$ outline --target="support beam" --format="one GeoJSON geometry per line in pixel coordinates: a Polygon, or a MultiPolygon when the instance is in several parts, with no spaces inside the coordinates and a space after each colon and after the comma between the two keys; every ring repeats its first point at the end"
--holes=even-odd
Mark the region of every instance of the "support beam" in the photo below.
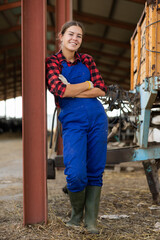
{"type": "MultiPolygon", "coordinates": [[[[73,10],[72,4],[72,0],[56,0],[56,23],[56,29],[55,36],[58,37],[58,33],[60,32],[62,25],[66,22],[70,20],[72,20],[72,8],[73,10]]],[[[58,148],[57,153],[58,155],[62,154],[63,150],[63,146],[62,139],[61,135],[59,133],[58,140],[58,148]]],[[[56,41],[56,53],[59,49],[59,41],[56,41]]],[[[59,109],[58,112],[57,114],[59,114],[59,109]]],[[[58,127],[58,124],[57,125],[58,127]]]]}
{"type": "Polygon", "coordinates": [[[15,1],[17,2],[8,3],[1,5],[0,6],[0,11],[5,11],[11,9],[16,8],[21,6],[21,1],[15,1]]]}
{"type": "MultiPolygon", "coordinates": [[[[93,14],[81,12],[74,10],[73,13],[73,19],[75,20],[84,22],[93,24],[96,23],[104,25],[113,27],[120,28],[132,31],[134,30],[136,26],[133,24],[117,20],[113,19],[111,19],[104,17],[93,14]]],[[[47,6],[47,11],[50,12],[55,12],[55,7],[50,5],[47,6]]]]}
{"type": "MultiPolygon", "coordinates": [[[[0,29],[0,35],[5,34],[7,34],[13,32],[20,31],[21,29],[21,25],[14,25],[16,26],[12,26],[8,28],[0,29]]],[[[55,27],[53,26],[48,25],[47,27],[47,31],[50,32],[54,32],[55,31],[55,27]]]]}
{"type": "Polygon", "coordinates": [[[88,23],[95,24],[95,23],[102,24],[102,25],[114,27],[128,30],[133,31],[135,29],[135,25],[130,23],[125,22],[112,19],[111,19],[104,17],[88,13],[81,13],[83,12],[79,13],[78,11],[74,11],[73,14],[73,18],[76,20],[88,23]]]}
{"type": "Polygon", "coordinates": [[[130,49],[130,44],[128,43],[126,43],[114,40],[108,39],[101,37],[95,35],[85,34],[84,39],[84,41],[90,42],[94,42],[98,43],[97,42],[105,44],[119,47],[123,48],[130,49]]]}
{"type": "Polygon", "coordinates": [[[23,157],[23,212],[24,210],[23,219],[24,225],[44,222],[47,223],[47,186],[46,165],[47,161],[46,146],[47,148],[46,139],[46,97],[45,74],[46,32],[46,0],[22,0],[22,73],[22,79],[23,115],[23,157]],[[34,13],[36,8],[36,14],[34,13]]]}
{"type": "Polygon", "coordinates": [[[126,62],[130,63],[130,58],[126,57],[121,56],[123,57],[117,55],[105,52],[99,51],[94,49],[86,48],[82,47],[81,50],[82,51],[80,52],[87,53],[94,55],[98,55],[109,58],[117,60],[126,62]]]}
{"type": "MultiPolygon", "coordinates": [[[[55,28],[56,32],[56,37],[58,37],[58,33],[59,33],[63,24],[68,21],[72,19],[72,0],[56,0],[56,29],[55,28]]],[[[57,40],[56,45],[56,50],[60,49],[59,48],[59,44],[57,40]]]]}
{"type": "Polygon", "coordinates": [[[19,25],[15,25],[17,26],[8,27],[10,28],[1,29],[0,31],[0,35],[5,34],[7,34],[13,32],[20,31],[21,30],[21,26],[19,25]]]}
{"type": "Polygon", "coordinates": [[[126,0],[128,1],[137,3],[141,4],[145,4],[146,0],[126,0]]]}

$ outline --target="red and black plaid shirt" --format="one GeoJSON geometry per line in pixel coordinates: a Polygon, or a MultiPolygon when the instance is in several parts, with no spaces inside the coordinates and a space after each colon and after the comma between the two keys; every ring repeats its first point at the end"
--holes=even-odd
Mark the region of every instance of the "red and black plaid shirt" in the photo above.
{"type": "Polygon", "coordinates": [[[85,64],[88,69],[89,69],[91,76],[90,82],[91,81],[92,81],[95,87],[99,88],[105,92],[107,91],[107,87],[105,85],[93,59],[90,55],[84,54],[75,53],[75,61],[72,63],[67,61],[65,57],[63,56],[62,51],[59,51],[58,53],[47,58],[46,59],[46,73],[48,88],[50,92],[54,94],[56,106],[58,106],[59,108],[58,97],[62,97],[65,91],[66,87],[67,86],[58,79],[59,74],[61,74],[62,70],[62,64],[61,64],[64,60],[67,62],[68,66],[76,65],[78,61],[80,61],[84,64],[85,64]]]}

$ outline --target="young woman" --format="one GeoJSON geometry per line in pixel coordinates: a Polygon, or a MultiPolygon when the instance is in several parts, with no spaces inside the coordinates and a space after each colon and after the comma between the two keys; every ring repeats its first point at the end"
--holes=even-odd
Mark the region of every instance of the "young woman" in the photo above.
{"type": "Polygon", "coordinates": [[[97,220],[102,182],[102,177],[106,163],[107,145],[107,135],[108,123],[106,114],[102,105],[96,97],[105,96],[107,89],[92,57],[86,54],[79,54],[77,51],[81,45],[84,32],[82,24],[76,21],[72,21],[64,24],[59,35],[59,38],[61,42],[61,50],[56,54],[51,56],[46,59],[46,64],[48,87],[50,92],[54,94],[56,105],[61,108],[59,119],[62,124],[63,144],[63,155],[64,159],[66,180],[72,209],[71,220],[65,225],[70,226],[79,225],[83,217],[83,211],[85,208],[85,225],[90,233],[98,233],[97,224],[97,220]]]}

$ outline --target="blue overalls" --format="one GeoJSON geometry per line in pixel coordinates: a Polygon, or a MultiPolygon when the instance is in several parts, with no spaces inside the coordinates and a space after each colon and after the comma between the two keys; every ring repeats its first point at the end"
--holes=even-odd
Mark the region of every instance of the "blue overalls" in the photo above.
{"type": "MultiPolygon", "coordinates": [[[[59,98],[61,110],[59,117],[59,119],[62,124],[63,146],[63,153],[65,169],[64,174],[65,172],[67,183],[67,188],[72,192],[78,192],[83,190],[87,185],[94,186],[102,186],[102,174],[103,174],[106,162],[107,146],[107,137],[108,123],[106,114],[102,105],[97,98],[59,98]]],[[[62,61],[62,75],[67,79],[69,83],[73,84],[80,83],[90,80],[90,71],[85,65],[80,62],[72,66],[68,66],[66,61],[62,61]]]]}

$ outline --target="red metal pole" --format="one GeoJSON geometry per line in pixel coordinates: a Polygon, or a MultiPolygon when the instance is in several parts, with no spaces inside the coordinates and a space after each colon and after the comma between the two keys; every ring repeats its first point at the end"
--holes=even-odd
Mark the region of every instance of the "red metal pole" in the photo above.
{"type": "MultiPolygon", "coordinates": [[[[73,13],[72,12],[73,9],[72,4],[72,0],[56,0],[56,8],[55,12],[56,20],[56,27],[55,29],[56,39],[58,38],[58,34],[60,31],[63,24],[68,21],[72,20],[73,13]]],[[[57,153],[58,155],[62,155],[63,153],[63,147],[62,138],[59,134],[58,139],[58,148],[57,153]]],[[[56,44],[56,53],[59,49],[59,43],[57,39],[56,44]]]]}
{"type": "MultiPolygon", "coordinates": [[[[58,37],[58,33],[59,33],[63,24],[68,21],[72,20],[73,13],[72,12],[72,0],[56,0],[56,7],[55,11],[56,21],[56,27],[55,31],[56,37],[58,37]]],[[[59,49],[59,45],[57,40],[56,45],[56,51],[60,50],[59,49]]]]}
{"type": "Polygon", "coordinates": [[[45,74],[46,39],[46,0],[22,0],[22,77],[22,86],[23,108],[23,187],[24,225],[43,222],[47,223],[47,182],[46,165],[47,161],[46,146],[46,97],[45,74]]]}

